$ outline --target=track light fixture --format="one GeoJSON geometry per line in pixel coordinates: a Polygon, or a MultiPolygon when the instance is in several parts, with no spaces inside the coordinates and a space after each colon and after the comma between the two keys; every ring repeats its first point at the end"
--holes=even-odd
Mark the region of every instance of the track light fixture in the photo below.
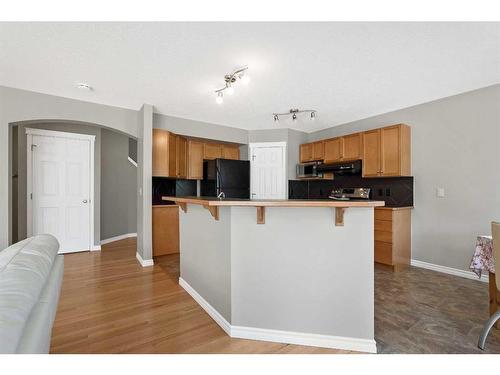
{"type": "Polygon", "coordinates": [[[234,92],[234,85],[237,81],[241,81],[244,84],[248,84],[250,77],[246,73],[248,66],[244,66],[235,70],[231,73],[224,76],[225,86],[215,91],[216,95],[217,93],[216,102],[220,105],[223,101],[223,95],[225,94],[232,95],[234,92]]]}
{"type": "Polygon", "coordinates": [[[279,117],[282,116],[287,116],[291,115],[292,116],[292,120],[295,121],[297,120],[297,114],[304,113],[309,113],[310,115],[310,119],[313,120],[316,118],[316,111],[314,110],[308,110],[290,109],[289,112],[281,113],[273,113],[273,117],[275,122],[279,121],[279,117]]]}

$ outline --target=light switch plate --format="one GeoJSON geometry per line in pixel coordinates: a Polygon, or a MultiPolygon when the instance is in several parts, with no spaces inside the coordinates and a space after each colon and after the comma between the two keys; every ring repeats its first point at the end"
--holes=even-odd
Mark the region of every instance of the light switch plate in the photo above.
{"type": "Polygon", "coordinates": [[[439,198],[444,198],[445,196],[445,192],[444,188],[440,187],[439,186],[436,190],[436,196],[439,198]]]}

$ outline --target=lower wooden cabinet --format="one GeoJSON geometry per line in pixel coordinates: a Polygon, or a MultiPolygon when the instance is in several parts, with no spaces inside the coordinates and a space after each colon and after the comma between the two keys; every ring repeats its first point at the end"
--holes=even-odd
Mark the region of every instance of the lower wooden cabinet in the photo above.
{"type": "Polygon", "coordinates": [[[374,235],[375,239],[374,254],[375,262],[391,266],[394,271],[399,271],[409,266],[411,258],[411,207],[398,208],[380,207],[376,207],[375,212],[374,227],[375,231],[374,235]]]}
{"type": "Polygon", "coordinates": [[[153,256],[158,256],[179,253],[179,207],[176,205],[156,205],[152,207],[152,236],[153,256]]]}

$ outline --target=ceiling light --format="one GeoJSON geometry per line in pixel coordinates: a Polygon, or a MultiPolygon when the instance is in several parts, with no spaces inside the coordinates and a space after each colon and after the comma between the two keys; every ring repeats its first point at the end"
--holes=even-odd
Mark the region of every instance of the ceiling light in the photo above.
{"type": "Polygon", "coordinates": [[[245,84],[249,82],[249,77],[244,74],[248,68],[247,66],[241,68],[237,69],[231,73],[224,76],[225,86],[215,91],[217,95],[216,102],[220,104],[223,101],[222,97],[223,93],[227,93],[229,95],[233,95],[234,91],[235,91],[233,85],[235,82],[240,81],[245,84]]]}
{"type": "Polygon", "coordinates": [[[82,89],[80,90],[92,91],[92,87],[89,85],[85,83],[79,83],[78,85],[77,83],[77,88],[82,89]]]}
{"type": "Polygon", "coordinates": [[[223,94],[222,92],[218,92],[218,94],[216,98],[216,103],[218,104],[222,104],[223,102],[223,94]]]}
{"type": "Polygon", "coordinates": [[[243,75],[241,78],[241,82],[246,85],[250,82],[250,77],[247,75],[243,75]]]}
{"type": "Polygon", "coordinates": [[[273,113],[273,117],[275,122],[279,120],[279,116],[286,116],[291,115],[293,121],[297,121],[298,116],[296,115],[298,114],[305,113],[309,113],[311,118],[309,119],[314,120],[316,116],[316,110],[301,110],[294,108],[296,109],[291,108],[288,112],[282,113],[273,113]]]}

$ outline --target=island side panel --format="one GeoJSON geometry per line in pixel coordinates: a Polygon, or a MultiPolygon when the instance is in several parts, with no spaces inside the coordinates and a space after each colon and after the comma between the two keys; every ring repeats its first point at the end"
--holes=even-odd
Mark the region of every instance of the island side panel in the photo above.
{"type": "Polygon", "coordinates": [[[346,208],[343,226],[334,226],[334,208],[299,208],[273,207],[266,210],[266,224],[256,224],[255,208],[233,207],[231,215],[232,247],[231,261],[232,273],[232,325],[237,326],[374,340],[374,208],[346,208]]]}
{"type": "Polygon", "coordinates": [[[230,243],[231,207],[220,207],[218,222],[213,218],[208,210],[199,205],[188,204],[187,213],[181,210],[179,214],[180,226],[180,277],[186,282],[231,324],[231,306],[230,243]]]}

